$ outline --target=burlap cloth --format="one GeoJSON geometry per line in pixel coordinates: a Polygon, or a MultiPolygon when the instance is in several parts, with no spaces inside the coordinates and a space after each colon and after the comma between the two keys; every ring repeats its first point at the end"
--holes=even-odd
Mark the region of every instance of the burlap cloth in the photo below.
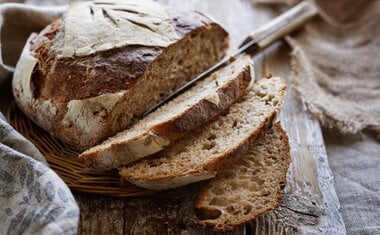
{"type": "MultiPolygon", "coordinates": [[[[380,144],[367,134],[368,132],[379,136],[380,130],[380,1],[365,1],[349,0],[331,1],[317,1],[322,15],[309,23],[303,31],[286,39],[293,48],[292,57],[292,85],[300,94],[300,98],[305,101],[309,110],[317,116],[324,128],[326,147],[330,163],[335,179],[336,190],[342,206],[342,213],[348,234],[380,234],[380,144]]],[[[9,78],[25,40],[31,31],[37,31],[61,13],[62,9],[54,8],[39,9],[17,5],[1,5],[0,12],[5,12],[6,7],[15,8],[13,12],[17,17],[10,17],[9,11],[0,18],[1,28],[0,85],[0,108],[6,107],[10,91],[9,78]]],[[[0,156],[2,161],[7,161],[9,154],[16,156],[28,163],[33,155],[39,156],[39,153],[26,153],[22,150],[25,146],[13,141],[1,149],[0,156]]],[[[9,229],[11,221],[15,221],[13,214],[8,211],[0,212],[0,227],[9,229]]],[[[1,128],[5,131],[3,135],[26,142],[21,137],[16,135],[6,122],[1,121],[1,128]]],[[[76,230],[74,215],[70,226],[54,228],[61,232],[63,228],[72,232],[76,230]]],[[[5,185],[7,179],[0,174],[0,184],[5,185]]],[[[17,178],[20,174],[8,170],[8,174],[17,178]]],[[[297,0],[283,0],[293,5],[297,0]]],[[[7,204],[6,198],[0,196],[1,202],[7,204]]],[[[76,204],[71,205],[75,215],[76,204]]],[[[0,173],[6,169],[1,164],[0,173]]],[[[267,0],[271,3],[282,0],[267,0]]],[[[17,203],[22,203],[22,194],[17,203]]],[[[18,222],[24,218],[19,215],[18,222]]],[[[28,231],[25,225],[22,231],[28,231]]],[[[262,2],[266,0],[255,0],[262,2]]]]}
{"type": "Polygon", "coordinates": [[[300,94],[301,99],[305,101],[309,110],[317,116],[324,129],[325,142],[330,166],[333,172],[337,194],[341,204],[341,210],[348,234],[380,234],[380,147],[379,142],[380,138],[380,1],[366,1],[348,0],[342,1],[320,0],[316,2],[321,16],[309,23],[301,33],[286,38],[293,48],[291,63],[292,67],[292,85],[300,94]]]}

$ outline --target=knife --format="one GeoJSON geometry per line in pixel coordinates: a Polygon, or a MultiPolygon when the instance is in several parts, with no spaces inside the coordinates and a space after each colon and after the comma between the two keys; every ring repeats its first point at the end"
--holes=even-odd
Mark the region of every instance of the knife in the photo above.
{"type": "Polygon", "coordinates": [[[312,1],[303,1],[265,24],[247,37],[243,41],[238,49],[230,55],[224,58],[214,65],[185,84],[169,95],[157,104],[145,112],[142,116],[145,116],[153,111],[176,96],[181,93],[197,81],[201,80],[218,69],[226,65],[232,61],[237,57],[244,53],[250,54],[252,56],[256,55],[259,52],[266,48],[274,42],[304,25],[307,21],[318,14],[318,10],[312,1]]]}

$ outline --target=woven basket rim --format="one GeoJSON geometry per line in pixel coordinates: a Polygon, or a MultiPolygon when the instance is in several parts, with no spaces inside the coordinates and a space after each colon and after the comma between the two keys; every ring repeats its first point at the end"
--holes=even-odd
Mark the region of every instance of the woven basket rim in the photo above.
{"type": "Polygon", "coordinates": [[[104,172],[98,172],[85,166],[77,157],[81,153],[72,147],[66,144],[54,137],[38,126],[20,110],[14,102],[11,103],[5,115],[10,124],[22,135],[34,144],[44,156],[52,170],[56,172],[72,191],[104,195],[108,196],[127,197],[143,196],[153,194],[155,191],[145,189],[132,184],[128,182],[123,181],[116,170],[104,172]]]}

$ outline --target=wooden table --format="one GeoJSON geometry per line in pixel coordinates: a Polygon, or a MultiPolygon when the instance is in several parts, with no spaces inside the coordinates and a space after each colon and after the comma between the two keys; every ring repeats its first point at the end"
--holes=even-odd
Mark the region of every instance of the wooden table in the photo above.
{"type": "MultiPolygon", "coordinates": [[[[283,191],[283,196],[279,207],[274,211],[258,218],[245,226],[240,226],[228,234],[291,234],[295,233],[310,234],[345,234],[343,221],[339,211],[339,204],[334,188],[332,175],[329,167],[320,127],[316,119],[307,112],[304,105],[296,96],[296,92],[290,86],[290,57],[291,49],[283,42],[278,42],[254,58],[256,74],[258,78],[271,74],[284,77],[288,82],[288,93],[286,102],[280,117],[281,122],[290,138],[292,162],[287,177],[287,185],[283,191]]],[[[75,194],[81,210],[79,234],[128,234],[132,233],[145,234],[211,234],[213,232],[195,227],[193,223],[193,204],[202,183],[160,193],[151,196],[131,198],[116,198],[80,193],[75,194]]],[[[240,41],[249,33],[273,17],[274,13],[268,8],[254,6],[250,1],[212,0],[197,0],[177,1],[163,0],[162,2],[184,9],[194,8],[209,14],[224,25],[231,34],[231,48],[236,48],[240,41]]]]}
{"type": "MultiPolygon", "coordinates": [[[[228,234],[341,234],[345,233],[344,225],[339,210],[339,203],[334,189],[332,176],[328,163],[320,127],[316,119],[309,114],[290,84],[290,48],[283,42],[278,42],[254,58],[257,78],[270,74],[284,77],[288,82],[288,96],[280,119],[290,138],[292,162],[287,177],[287,185],[283,192],[283,196],[279,207],[274,211],[258,218],[247,225],[235,229],[228,234]]],[[[210,231],[198,228],[193,223],[193,202],[202,184],[201,183],[144,197],[128,198],[116,198],[80,193],[75,193],[81,212],[79,234],[209,234],[213,233],[210,231]]],[[[235,48],[246,35],[273,17],[274,13],[268,8],[254,6],[249,0],[188,0],[184,1],[162,0],[160,1],[184,9],[195,9],[200,10],[210,15],[222,23],[231,34],[231,48],[235,48]]]]}

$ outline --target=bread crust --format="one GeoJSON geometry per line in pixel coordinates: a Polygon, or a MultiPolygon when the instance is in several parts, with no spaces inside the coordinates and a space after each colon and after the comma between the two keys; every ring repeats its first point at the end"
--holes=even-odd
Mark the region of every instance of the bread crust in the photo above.
{"type": "MultiPolygon", "coordinates": [[[[53,44],[57,34],[61,29],[61,20],[56,21],[49,25],[37,35],[33,35],[29,40],[24,49],[26,54],[35,58],[37,62],[28,81],[22,81],[18,75],[24,71],[15,74],[13,81],[13,90],[16,102],[26,115],[38,125],[53,135],[77,149],[84,150],[115,134],[129,125],[156,102],[154,97],[147,96],[147,102],[143,105],[139,105],[133,113],[128,112],[129,108],[126,104],[133,103],[131,100],[139,93],[137,86],[142,81],[155,79],[152,69],[159,68],[162,61],[166,60],[176,51],[181,50],[186,41],[203,33],[208,36],[212,33],[219,34],[221,45],[218,58],[214,58],[213,64],[223,56],[228,45],[228,34],[222,27],[203,15],[193,12],[182,12],[167,7],[166,11],[176,32],[182,38],[177,42],[170,45],[166,48],[137,46],[127,46],[82,57],[64,58],[58,59],[52,49],[53,44]],[[30,86],[31,97],[25,94],[25,86],[30,86]],[[47,111],[47,105],[54,113],[47,111]]],[[[197,74],[201,72],[211,65],[211,60],[198,69],[197,74]]],[[[174,87],[178,87],[185,81],[179,81],[174,87]]],[[[24,65],[18,65],[16,71],[24,65]]]]}
{"type": "MultiPolygon", "coordinates": [[[[103,148],[96,146],[82,153],[79,157],[84,162],[90,167],[100,170],[106,170],[119,167],[119,166],[128,164],[142,158],[155,153],[163,149],[171,144],[188,132],[208,121],[221,113],[229,107],[237,100],[244,95],[252,82],[254,82],[252,61],[247,54],[242,60],[245,64],[242,70],[238,72],[236,76],[228,80],[223,86],[219,86],[212,97],[217,97],[218,102],[215,103],[206,98],[201,99],[196,103],[189,107],[181,113],[171,118],[157,124],[149,128],[142,134],[134,138],[127,141],[113,141],[113,143],[103,148]]],[[[117,135],[122,137],[122,132],[117,135]]]]}

